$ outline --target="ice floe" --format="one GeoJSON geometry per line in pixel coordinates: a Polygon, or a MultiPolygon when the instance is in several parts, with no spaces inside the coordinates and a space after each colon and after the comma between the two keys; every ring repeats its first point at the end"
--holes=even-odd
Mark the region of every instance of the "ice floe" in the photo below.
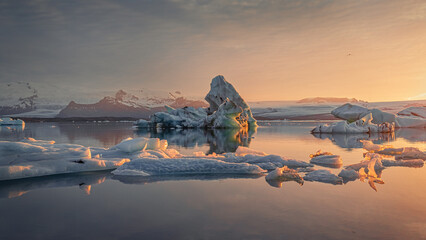
{"type": "Polygon", "coordinates": [[[394,123],[390,123],[386,122],[380,124],[376,124],[372,123],[372,117],[371,113],[370,113],[359,119],[354,122],[349,123],[346,121],[341,121],[329,124],[323,124],[318,126],[312,130],[312,133],[386,133],[393,132],[395,128],[394,123]]]}
{"type": "Polygon", "coordinates": [[[265,178],[266,181],[272,186],[276,187],[280,187],[282,186],[282,182],[290,181],[294,181],[300,184],[301,185],[303,185],[303,179],[299,174],[297,170],[291,169],[285,166],[281,168],[277,168],[269,173],[265,178]]]}
{"type": "Polygon", "coordinates": [[[304,180],[309,181],[314,181],[326,183],[330,183],[336,185],[342,184],[343,182],[342,178],[337,176],[334,174],[329,170],[325,170],[321,169],[322,170],[316,170],[308,173],[304,176],[304,180]]]}
{"type": "Polygon", "coordinates": [[[33,139],[29,139],[19,142],[0,141],[0,171],[0,180],[5,180],[59,174],[77,172],[103,170],[116,168],[129,160],[125,158],[112,158],[104,159],[97,155],[93,157],[90,148],[75,144],[57,144],[52,141],[40,141],[33,139]]]}
{"type": "Polygon", "coordinates": [[[311,154],[310,156],[311,160],[309,161],[313,164],[316,164],[322,166],[334,168],[339,168],[341,167],[343,163],[341,158],[339,155],[335,155],[329,152],[323,152],[320,150],[318,150],[315,154],[311,154]]]}
{"type": "Polygon", "coordinates": [[[407,167],[420,168],[424,166],[424,160],[422,159],[418,159],[400,160],[392,160],[384,159],[381,161],[383,166],[387,167],[396,166],[407,167]]]}
{"type": "Polygon", "coordinates": [[[212,79],[211,88],[205,99],[209,104],[209,108],[199,108],[187,107],[176,109],[166,106],[167,112],[159,112],[152,115],[149,122],[142,120],[135,122],[135,126],[141,128],[151,127],[152,128],[245,128],[243,129],[254,128],[257,126],[256,122],[248,105],[230,83],[226,81],[224,77],[220,75],[212,79]]]}
{"type": "Polygon", "coordinates": [[[173,174],[171,175],[190,174],[260,174],[266,171],[255,165],[244,163],[230,163],[215,159],[203,158],[142,158],[138,159],[135,159],[111,172],[116,175],[137,175],[141,176],[164,175],[173,174]]]}
{"type": "Polygon", "coordinates": [[[18,125],[25,126],[25,122],[23,120],[19,119],[13,120],[15,119],[9,118],[0,118],[0,126],[3,125],[18,125]]]}

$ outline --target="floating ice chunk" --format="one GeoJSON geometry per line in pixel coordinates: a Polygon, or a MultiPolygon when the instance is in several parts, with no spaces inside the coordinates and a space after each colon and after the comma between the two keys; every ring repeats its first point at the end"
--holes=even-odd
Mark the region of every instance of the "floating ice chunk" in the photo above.
{"type": "Polygon", "coordinates": [[[342,169],[342,171],[337,175],[340,177],[345,181],[343,182],[353,181],[359,178],[359,173],[353,169],[342,169]]]}
{"type": "Polygon", "coordinates": [[[382,164],[386,167],[397,166],[409,167],[420,168],[424,166],[424,160],[420,159],[411,159],[407,160],[382,160],[382,164]]]}
{"type": "Polygon", "coordinates": [[[310,162],[314,164],[320,165],[322,166],[335,168],[339,168],[341,167],[343,163],[341,157],[338,155],[334,155],[328,152],[321,152],[321,150],[318,150],[315,154],[311,154],[310,156],[311,158],[310,162]]]}
{"type": "Polygon", "coordinates": [[[150,127],[150,123],[146,120],[142,119],[140,119],[134,122],[134,126],[141,129],[148,128],[150,127]]]}
{"type": "Polygon", "coordinates": [[[294,181],[302,185],[303,185],[303,178],[299,175],[297,171],[293,169],[289,169],[289,168],[285,166],[281,168],[277,168],[269,173],[265,178],[268,183],[274,183],[270,185],[272,185],[277,187],[281,187],[281,182],[290,181],[294,181]]]}
{"type": "Polygon", "coordinates": [[[395,127],[393,123],[389,123],[375,124],[371,122],[372,118],[371,113],[360,119],[355,121],[356,122],[349,123],[346,121],[342,121],[329,124],[323,124],[318,126],[312,130],[312,133],[382,133],[393,132],[395,127]]]}
{"type": "Polygon", "coordinates": [[[41,176],[66,173],[113,169],[130,160],[123,158],[113,158],[103,159],[97,156],[92,157],[90,148],[74,144],[55,144],[50,141],[39,141],[32,139],[28,139],[21,142],[16,142],[0,141],[0,171],[0,180],[5,180],[41,176]]]}
{"type": "MultiPolygon", "coordinates": [[[[134,138],[136,139],[128,138],[124,140],[120,143],[110,149],[118,149],[124,152],[129,153],[145,150],[152,150],[161,149],[160,139],[156,138],[147,138],[142,137],[138,138],[134,138]]],[[[164,148],[164,144],[163,142],[163,146],[164,148]]]]}
{"type": "Polygon", "coordinates": [[[314,181],[326,183],[330,183],[335,185],[340,184],[344,183],[343,182],[342,178],[335,175],[329,170],[318,170],[307,173],[306,176],[305,174],[304,180],[309,181],[314,181]]]}
{"type": "Polygon", "coordinates": [[[289,159],[286,159],[280,156],[276,155],[268,155],[265,153],[253,150],[245,147],[239,146],[235,153],[227,153],[219,156],[222,160],[227,162],[246,163],[253,164],[257,165],[263,169],[268,170],[272,170],[286,166],[292,168],[303,168],[312,167],[313,165],[309,163],[301,161],[289,159]]]}
{"type": "Polygon", "coordinates": [[[380,171],[384,169],[384,168],[381,161],[382,161],[382,157],[380,154],[372,153],[366,153],[363,160],[359,163],[353,164],[346,166],[346,168],[347,170],[352,169],[356,171],[358,171],[362,168],[366,168],[370,170],[371,171],[380,171]]]}
{"type": "Polygon", "coordinates": [[[127,174],[136,175],[138,171],[140,176],[166,175],[195,174],[260,174],[266,171],[257,166],[245,163],[230,163],[215,159],[201,158],[164,158],[160,159],[148,158],[140,158],[123,165],[112,172],[114,175],[129,175],[127,174]]]}
{"type": "Polygon", "coordinates": [[[343,105],[331,111],[331,112],[335,117],[352,122],[357,120],[368,113],[370,112],[367,108],[356,105],[350,104],[351,103],[347,103],[343,105]]]}
{"type": "Polygon", "coordinates": [[[18,125],[25,126],[25,122],[23,120],[19,119],[14,120],[11,118],[0,118],[0,126],[3,125],[18,125]]]}
{"type": "Polygon", "coordinates": [[[426,153],[421,151],[417,148],[411,147],[404,147],[403,150],[401,154],[395,156],[395,159],[399,160],[400,159],[419,159],[426,160],[426,153]]]}
{"type": "Polygon", "coordinates": [[[404,116],[415,117],[426,118],[426,106],[422,106],[424,107],[410,107],[403,110],[397,113],[397,115],[404,116]]]}

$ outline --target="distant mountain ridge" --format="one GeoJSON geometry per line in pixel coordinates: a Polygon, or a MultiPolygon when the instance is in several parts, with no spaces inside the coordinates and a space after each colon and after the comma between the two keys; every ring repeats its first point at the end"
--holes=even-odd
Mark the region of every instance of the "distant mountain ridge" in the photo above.
{"type": "Polygon", "coordinates": [[[299,103],[367,103],[366,101],[355,99],[357,98],[345,98],[327,97],[315,97],[313,98],[305,98],[298,101],[296,102],[299,103]]]}
{"type": "Polygon", "coordinates": [[[175,108],[179,108],[187,106],[196,107],[207,107],[207,105],[204,101],[196,100],[190,100],[180,96],[177,97],[170,93],[170,98],[155,98],[149,97],[148,99],[139,97],[121,90],[119,90],[114,97],[109,96],[105,97],[98,102],[93,104],[79,104],[72,101],[65,108],[61,110],[57,116],[59,118],[82,118],[105,117],[116,117],[147,118],[153,113],[166,110],[165,109],[164,105],[168,105],[175,108]],[[147,104],[148,101],[152,104],[147,104]]]}
{"type": "Polygon", "coordinates": [[[111,114],[117,117],[144,116],[155,111],[160,111],[164,110],[164,105],[168,105],[177,108],[186,106],[199,107],[206,107],[207,103],[203,100],[199,99],[190,99],[182,94],[180,91],[160,91],[148,89],[109,91],[95,91],[88,89],[69,89],[64,87],[60,88],[53,85],[40,83],[15,82],[9,83],[0,83],[0,116],[5,115],[16,115],[20,117],[31,116],[38,118],[43,118],[43,114],[46,113],[46,117],[50,118],[55,117],[59,113],[63,116],[88,116],[90,111],[94,111],[91,115],[96,115],[111,114]],[[138,113],[139,110],[144,113],[138,113]]]}

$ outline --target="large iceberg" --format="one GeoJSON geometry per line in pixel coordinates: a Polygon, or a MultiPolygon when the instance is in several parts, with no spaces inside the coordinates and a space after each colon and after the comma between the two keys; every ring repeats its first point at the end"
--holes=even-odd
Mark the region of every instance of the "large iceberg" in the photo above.
{"type": "Polygon", "coordinates": [[[154,128],[238,128],[242,129],[255,128],[257,124],[248,105],[231,84],[225,80],[223,76],[219,75],[212,79],[211,88],[205,99],[210,105],[208,108],[199,108],[187,107],[176,109],[166,106],[167,112],[159,112],[152,115],[149,122],[141,120],[135,122],[135,126],[139,128],[145,128],[149,127],[154,128]]]}
{"type": "Polygon", "coordinates": [[[389,123],[394,124],[396,128],[426,128],[426,121],[425,117],[426,113],[425,107],[413,107],[405,109],[401,111],[396,115],[391,113],[385,112],[379,109],[370,109],[363,107],[347,103],[335,109],[331,112],[335,117],[351,122],[356,121],[361,119],[371,113],[371,122],[379,125],[385,123],[389,123]]]}

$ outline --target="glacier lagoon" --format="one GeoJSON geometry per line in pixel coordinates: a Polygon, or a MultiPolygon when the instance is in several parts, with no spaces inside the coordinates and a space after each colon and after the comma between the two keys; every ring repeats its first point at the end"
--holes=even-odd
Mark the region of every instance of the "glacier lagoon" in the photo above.
{"type": "MultiPolygon", "coordinates": [[[[129,239],[138,238],[161,239],[265,239],[360,239],[419,239],[426,238],[426,208],[423,203],[426,197],[421,185],[426,184],[426,168],[391,167],[383,170],[381,178],[385,184],[376,183],[375,190],[365,181],[356,180],[340,185],[305,181],[303,185],[294,181],[272,184],[266,182],[264,176],[236,175],[203,175],[136,177],[113,176],[109,171],[59,175],[0,182],[0,208],[2,212],[0,227],[3,239],[98,239],[129,239]]],[[[109,147],[117,144],[127,137],[155,137],[168,140],[170,147],[185,153],[200,151],[206,153],[221,153],[234,151],[241,146],[298,160],[309,162],[309,155],[320,149],[341,156],[344,166],[357,163],[363,160],[364,149],[361,140],[370,140],[377,144],[390,145],[397,147],[416,147],[425,152],[426,131],[422,129],[399,129],[393,134],[333,134],[310,134],[310,130],[319,124],[312,121],[262,121],[256,132],[240,133],[234,130],[216,130],[212,131],[196,130],[170,130],[157,132],[132,129],[132,123],[124,122],[77,123],[29,123],[23,128],[19,126],[1,127],[0,140],[15,141],[30,137],[41,140],[54,140],[58,143],[74,143],[86,146],[109,147]]],[[[316,166],[315,169],[328,169],[336,175],[342,170],[316,166]]]]}

